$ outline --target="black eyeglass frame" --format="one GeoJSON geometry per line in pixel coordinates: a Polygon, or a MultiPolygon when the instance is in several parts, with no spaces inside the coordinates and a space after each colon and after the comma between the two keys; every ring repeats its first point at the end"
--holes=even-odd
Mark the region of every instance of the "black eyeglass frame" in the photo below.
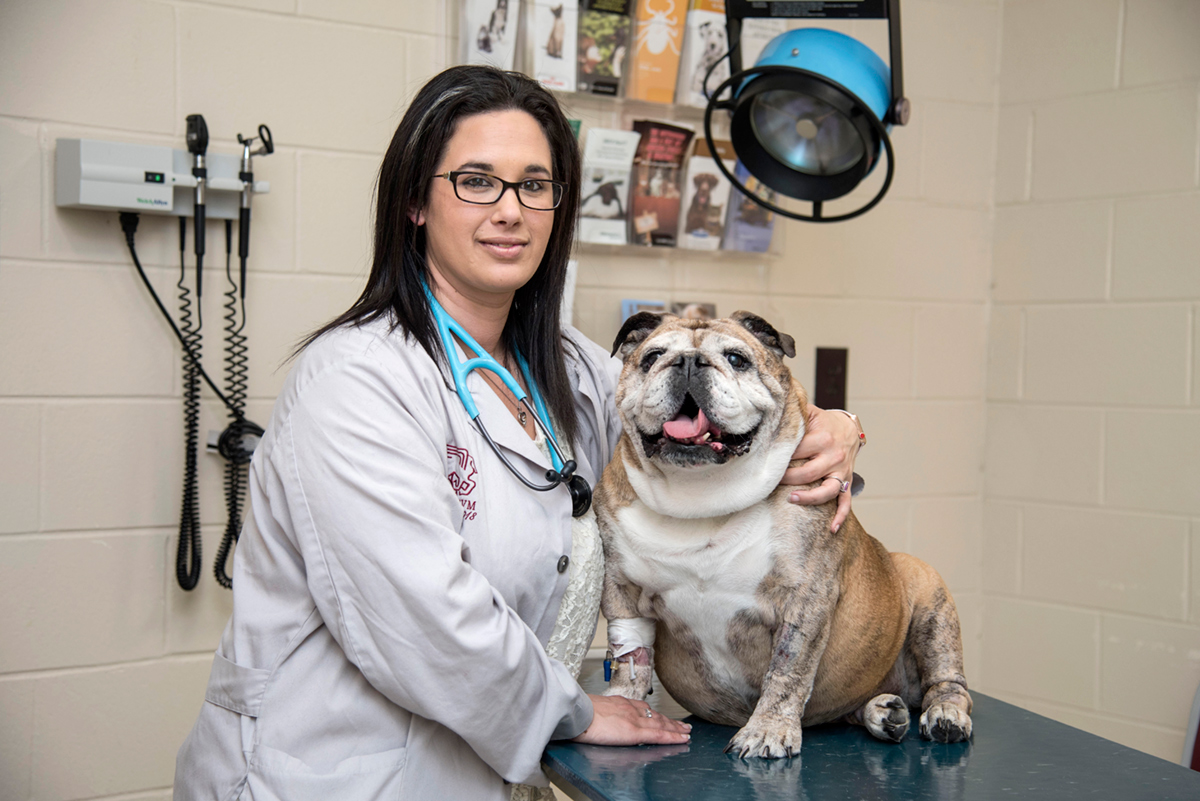
{"type": "Polygon", "coordinates": [[[442,174],[438,174],[432,177],[447,179],[451,184],[457,198],[463,202],[475,205],[493,205],[499,202],[508,189],[512,188],[520,204],[530,210],[549,211],[557,209],[561,203],[567,187],[566,182],[543,178],[527,178],[514,182],[507,181],[494,175],[479,171],[469,170],[467,171],[452,171],[442,174]],[[488,201],[469,200],[461,196],[457,182],[458,176],[473,175],[484,177],[499,182],[503,188],[494,200],[488,201]],[[552,188],[551,193],[551,199],[554,205],[548,208],[540,208],[531,206],[524,200],[519,187],[528,181],[533,181],[550,184],[552,188]]]}

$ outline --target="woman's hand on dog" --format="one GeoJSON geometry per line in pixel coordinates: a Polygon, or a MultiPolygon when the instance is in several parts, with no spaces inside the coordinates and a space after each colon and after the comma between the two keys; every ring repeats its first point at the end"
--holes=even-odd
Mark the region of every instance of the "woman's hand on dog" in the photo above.
{"type": "Polygon", "coordinates": [[[633,700],[618,696],[589,695],[594,707],[593,721],[585,731],[572,741],[591,744],[619,746],[649,744],[665,745],[687,743],[690,739],[691,726],[652,710],[646,702],[633,700]]]}
{"type": "Polygon", "coordinates": [[[858,426],[847,414],[823,410],[810,404],[807,410],[806,431],[793,456],[793,466],[787,469],[781,483],[788,485],[814,485],[807,489],[794,490],[789,497],[790,502],[802,505],[819,505],[838,498],[837,511],[831,523],[831,530],[837,533],[851,510],[851,492],[842,490],[843,483],[852,481],[855,459],[860,443],[858,426]]]}

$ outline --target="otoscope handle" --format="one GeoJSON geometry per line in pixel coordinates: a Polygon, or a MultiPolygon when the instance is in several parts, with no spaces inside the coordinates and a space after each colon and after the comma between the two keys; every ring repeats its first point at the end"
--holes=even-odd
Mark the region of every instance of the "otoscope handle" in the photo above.
{"type": "MultiPolygon", "coordinates": [[[[238,253],[240,258],[244,259],[248,258],[250,231],[250,208],[241,208],[239,214],[239,234],[238,253]]],[[[243,274],[242,279],[244,284],[245,277],[243,274]]]]}

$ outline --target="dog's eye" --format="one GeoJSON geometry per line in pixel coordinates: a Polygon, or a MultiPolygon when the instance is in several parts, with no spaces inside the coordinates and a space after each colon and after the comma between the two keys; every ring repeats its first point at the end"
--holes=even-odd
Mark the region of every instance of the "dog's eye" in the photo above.
{"type": "Polygon", "coordinates": [[[641,369],[646,373],[664,352],[660,350],[655,350],[649,352],[643,356],[641,363],[641,369]]]}
{"type": "Polygon", "coordinates": [[[737,352],[732,351],[726,353],[725,356],[727,360],[734,369],[739,371],[747,369],[750,363],[746,357],[737,352]]]}

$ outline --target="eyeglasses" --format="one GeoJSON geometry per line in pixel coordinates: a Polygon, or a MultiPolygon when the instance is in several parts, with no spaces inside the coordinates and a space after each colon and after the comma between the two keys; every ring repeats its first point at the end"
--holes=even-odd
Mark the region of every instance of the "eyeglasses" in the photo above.
{"type": "Polygon", "coordinates": [[[507,189],[512,188],[521,204],[532,210],[554,210],[561,202],[567,184],[559,181],[529,178],[516,182],[509,182],[488,173],[453,171],[433,177],[447,179],[452,183],[456,196],[464,202],[480,205],[489,205],[498,202],[507,189]]]}

